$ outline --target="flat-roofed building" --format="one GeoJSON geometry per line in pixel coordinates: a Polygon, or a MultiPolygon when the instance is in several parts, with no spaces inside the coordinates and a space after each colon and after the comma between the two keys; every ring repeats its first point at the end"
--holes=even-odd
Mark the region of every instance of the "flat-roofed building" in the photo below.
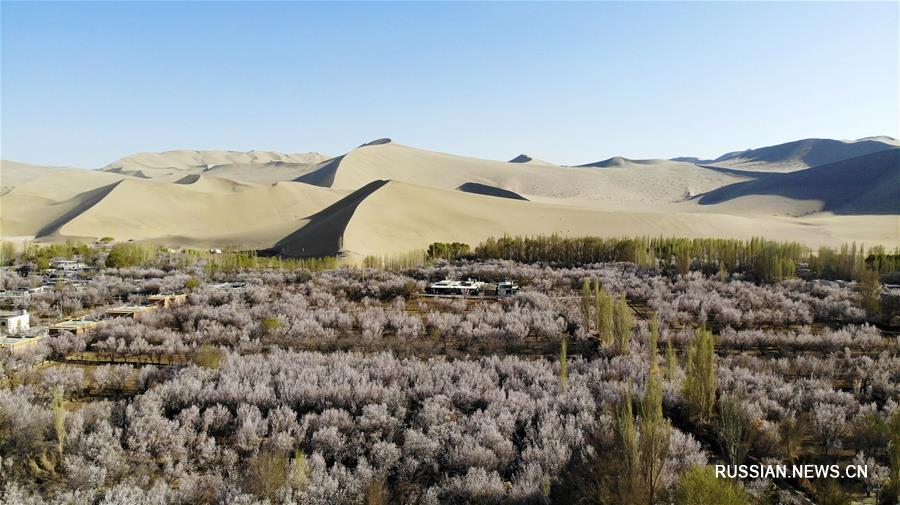
{"type": "Polygon", "coordinates": [[[36,346],[43,338],[43,336],[23,337],[2,336],[0,339],[0,348],[8,348],[14,354],[18,354],[36,346]]]}
{"type": "Polygon", "coordinates": [[[126,305],[109,309],[106,312],[107,317],[128,317],[134,319],[139,319],[143,315],[158,308],[158,305],[126,305]]]}
{"type": "Polygon", "coordinates": [[[30,316],[27,311],[28,310],[11,311],[0,311],[0,328],[2,332],[11,335],[15,335],[30,329],[30,316]]]}
{"type": "Polygon", "coordinates": [[[183,304],[187,301],[187,294],[158,294],[149,296],[148,300],[150,304],[160,306],[166,308],[183,304]]]}
{"type": "Polygon", "coordinates": [[[58,322],[50,326],[48,332],[50,336],[58,335],[64,332],[70,332],[74,334],[81,334],[97,326],[98,321],[83,319],[75,319],[58,322]]]}

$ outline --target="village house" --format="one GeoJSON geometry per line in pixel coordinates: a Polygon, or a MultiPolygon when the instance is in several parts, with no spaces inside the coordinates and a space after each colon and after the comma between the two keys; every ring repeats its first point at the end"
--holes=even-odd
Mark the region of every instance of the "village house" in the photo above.
{"type": "Polygon", "coordinates": [[[125,305],[113,308],[106,310],[106,317],[126,317],[139,320],[142,315],[154,310],[159,306],[156,305],[125,305]]]}
{"type": "Polygon", "coordinates": [[[0,328],[5,333],[9,335],[16,335],[29,329],[30,327],[30,316],[26,309],[18,311],[0,311],[0,328]]]}
{"type": "Polygon", "coordinates": [[[64,332],[69,332],[75,334],[82,334],[98,325],[98,321],[83,319],[76,319],[72,320],[61,321],[50,326],[48,332],[52,336],[58,335],[64,332]]]}
{"type": "Polygon", "coordinates": [[[183,294],[162,294],[150,295],[148,298],[149,304],[159,306],[166,308],[183,304],[187,301],[187,294],[181,293],[183,294]]]}

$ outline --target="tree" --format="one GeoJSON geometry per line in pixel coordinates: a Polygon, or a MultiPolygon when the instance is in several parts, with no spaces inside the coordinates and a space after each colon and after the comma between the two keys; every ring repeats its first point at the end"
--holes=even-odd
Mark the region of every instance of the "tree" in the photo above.
{"type": "Polygon", "coordinates": [[[666,378],[671,381],[676,378],[678,370],[678,365],[677,356],[673,344],[673,340],[671,336],[667,339],[666,350],[666,378]]]}
{"type": "Polygon", "coordinates": [[[61,463],[63,457],[65,433],[65,420],[66,414],[65,407],[64,392],[62,387],[58,386],[53,391],[53,397],[51,403],[51,409],[53,417],[53,424],[57,439],[57,449],[61,463]]]}
{"type": "Polygon", "coordinates": [[[289,468],[288,458],[285,454],[270,450],[262,450],[248,462],[246,474],[246,486],[249,491],[261,497],[270,498],[282,487],[287,484],[289,468]]]}
{"type": "Polygon", "coordinates": [[[623,474],[619,482],[620,490],[620,498],[624,500],[635,498],[635,493],[639,490],[638,486],[639,474],[639,458],[637,434],[635,429],[632,402],[631,384],[629,381],[620,399],[616,414],[616,441],[621,454],[621,464],[623,468],[623,474]]]}
{"type": "Polygon", "coordinates": [[[602,288],[598,279],[595,283],[596,326],[599,339],[605,345],[610,346],[613,341],[613,329],[614,325],[613,306],[611,298],[602,288]]]}
{"type": "Polygon", "coordinates": [[[694,339],[689,346],[686,376],[684,387],[684,395],[688,408],[694,416],[704,423],[711,421],[715,409],[717,384],[715,365],[715,350],[712,333],[702,325],[697,331],[694,339]]]}
{"type": "Polygon", "coordinates": [[[305,489],[309,482],[310,467],[307,459],[302,450],[299,447],[295,449],[293,465],[293,473],[292,478],[294,486],[300,489],[305,489]]]}
{"type": "Polygon", "coordinates": [[[583,281],[582,290],[581,308],[582,322],[583,327],[586,334],[591,334],[591,284],[589,279],[585,278],[583,281]]]}
{"type": "Polygon", "coordinates": [[[881,315],[881,286],[879,273],[875,270],[871,270],[866,268],[862,268],[859,274],[859,287],[861,298],[863,308],[869,321],[878,321],[881,315]]]}
{"type": "Polygon", "coordinates": [[[733,395],[723,395],[718,401],[719,419],[719,433],[726,454],[731,465],[738,465],[742,464],[749,450],[748,433],[748,416],[742,402],[733,395]]]}
{"type": "Polygon", "coordinates": [[[621,295],[616,301],[614,305],[614,343],[616,353],[622,355],[629,353],[632,336],[632,318],[630,308],[627,303],[625,296],[621,295]]]}
{"type": "Polygon", "coordinates": [[[668,455],[669,444],[671,432],[671,426],[668,420],[664,418],[662,410],[662,378],[658,363],[657,342],[659,331],[658,321],[655,314],[650,324],[650,331],[648,343],[648,355],[649,367],[646,391],[641,405],[640,436],[638,445],[642,487],[647,496],[647,504],[653,505],[656,501],[663,466],[668,455]]]}
{"type": "Polygon", "coordinates": [[[712,466],[693,466],[681,476],[676,485],[674,496],[676,505],[746,505],[750,503],[747,493],[735,483],[727,479],[717,479],[712,466]]]}

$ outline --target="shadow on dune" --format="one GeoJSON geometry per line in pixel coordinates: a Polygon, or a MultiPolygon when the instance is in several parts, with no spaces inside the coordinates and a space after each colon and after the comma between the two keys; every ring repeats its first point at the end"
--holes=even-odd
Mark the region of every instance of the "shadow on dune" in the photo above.
{"type": "Polygon", "coordinates": [[[745,151],[732,152],[717,158],[713,163],[726,161],[737,158],[743,163],[776,163],[794,160],[798,160],[811,167],[833,163],[878,152],[893,149],[892,145],[876,140],[862,140],[850,143],[829,139],[805,139],[777,145],[745,151]]]}
{"type": "Polygon", "coordinates": [[[758,179],[728,185],[704,194],[698,200],[701,205],[715,205],[739,198],[760,195],[770,195],[799,200],[817,200],[822,202],[822,210],[844,215],[883,215],[900,214],[900,149],[894,148],[837,162],[788,173],[772,173],[758,179]]]}
{"type": "Polygon", "coordinates": [[[279,255],[291,257],[316,257],[336,255],[342,248],[345,229],[358,206],[370,195],[388,183],[387,179],[373,181],[328,207],[309,217],[307,224],[280,240],[271,248],[259,252],[264,255],[279,255]]]}
{"type": "Polygon", "coordinates": [[[461,185],[456,189],[463,192],[510,199],[529,201],[528,199],[512,191],[488,185],[472,182],[468,182],[461,185]]]}
{"type": "Polygon", "coordinates": [[[63,226],[77,217],[101,201],[117,187],[123,181],[117,181],[115,183],[97,188],[77,195],[63,204],[74,200],[79,202],[70,209],[37,231],[35,236],[39,238],[45,236],[50,235],[56,232],[63,226]]]}
{"type": "Polygon", "coordinates": [[[333,185],[337,170],[341,162],[346,154],[324,161],[320,167],[293,180],[295,182],[301,182],[321,187],[330,187],[333,185]]]}

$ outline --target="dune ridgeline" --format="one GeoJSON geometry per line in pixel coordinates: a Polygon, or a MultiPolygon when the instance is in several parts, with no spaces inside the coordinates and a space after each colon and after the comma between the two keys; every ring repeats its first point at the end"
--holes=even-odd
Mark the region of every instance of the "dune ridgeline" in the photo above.
{"type": "Polygon", "coordinates": [[[659,235],[693,237],[749,238],[753,236],[804,242],[813,246],[855,242],[893,247],[900,244],[900,147],[892,137],[873,137],[852,141],[809,139],[724,155],[712,161],[687,156],[670,160],[635,160],[619,157],[573,166],[562,166],[521,154],[508,161],[494,161],[423,150],[379,138],[334,158],[315,153],[196,151],[184,150],[131,155],[98,170],[38,166],[4,160],[0,166],[0,230],[4,240],[31,239],[39,241],[88,240],[106,237],[165,245],[250,248],[296,257],[339,255],[351,261],[370,255],[398,254],[425,247],[434,241],[477,243],[491,236],[544,234],[612,236],[659,235]]]}

